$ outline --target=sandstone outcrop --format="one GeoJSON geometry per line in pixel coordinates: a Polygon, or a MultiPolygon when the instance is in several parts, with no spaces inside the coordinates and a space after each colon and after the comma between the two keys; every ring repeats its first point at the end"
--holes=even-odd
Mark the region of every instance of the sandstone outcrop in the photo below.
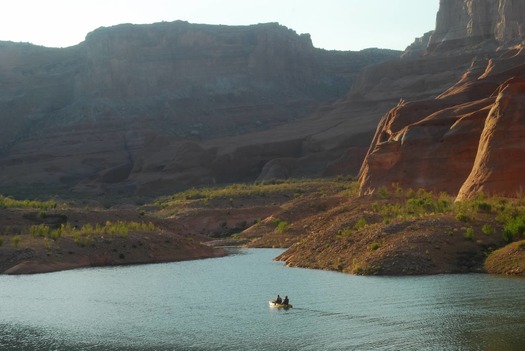
{"type": "Polygon", "coordinates": [[[513,78],[502,85],[490,112],[485,121],[473,167],[471,172],[459,191],[458,198],[460,200],[471,197],[480,192],[490,195],[496,195],[509,197],[522,196],[523,192],[525,168],[525,141],[523,137],[525,133],[525,117],[522,113],[525,109],[525,78],[513,78]]]}
{"type": "Polygon", "coordinates": [[[429,42],[429,51],[444,51],[452,49],[471,50],[479,50],[478,44],[492,42],[494,47],[511,43],[520,43],[525,37],[525,2],[518,0],[441,0],[436,22],[436,28],[429,42]]]}
{"type": "Polygon", "coordinates": [[[521,27],[525,20],[524,5],[517,1],[443,1],[437,19],[436,29],[430,40],[427,51],[420,60],[431,58],[455,57],[459,55],[471,55],[472,63],[457,82],[433,99],[402,101],[382,118],[360,172],[361,188],[363,192],[374,191],[381,187],[401,186],[405,188],[422,188],[438,192],[444,191],[453,194],[458,194],[458,200],[475,196],[479,192],[493,195],[516,196],[524,184],[523,178],[524,146],[521,141],[523,134],[521,111],[525,100],[523,78],[525,74],[525,56],[522,44],[514,45],[524,39],[521,27]]]}

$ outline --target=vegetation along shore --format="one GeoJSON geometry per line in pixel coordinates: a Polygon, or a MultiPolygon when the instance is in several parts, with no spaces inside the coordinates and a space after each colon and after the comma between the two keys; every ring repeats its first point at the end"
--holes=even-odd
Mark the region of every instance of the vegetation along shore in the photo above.
{"type": "Polygon", "coordinates": [[[116,203],[111,206],[72,200],[23,200],[0,196],[0,272],[6,274],[21,274],[47,272],[84,267],[166,262],[217,257],[227,254],[221,246],[230,245],[253,247],[280,247],[288,249],[277,258],[288,265],[366,275],[403,275],[482,272],[521,276],[525,275],[525,198],[488,198],[481,195],[472,200],[457,202],[445,193],[437,195],[423,190],[379,189],[372,194],[360,196],[357,182],[340,177],[331,179],[274,181],[188,190],[137,205],[116,203]]]}

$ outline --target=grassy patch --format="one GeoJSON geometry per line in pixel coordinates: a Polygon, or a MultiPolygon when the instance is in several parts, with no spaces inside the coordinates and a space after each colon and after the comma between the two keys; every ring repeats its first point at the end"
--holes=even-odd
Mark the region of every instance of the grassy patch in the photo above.
{"type": "Polygon", "coordinates": [[[94,225],[90,224],[86,224],[79,228],[73,227],[68,223],[55,229],[44,224],[29,226],[29,234],[33,237],[41,237],[48,239],[56,240],[63,236],[68,236],[73,238],[76,243],[83,245],[90,244],[95,236],[102,236],[106,235],[110,236],[114,235],[118,235],[122,237],[127,237],[130,232],[153,232],[155,229],[155,225],[150,222],[131,222],[117,221],[115,222],[107,221],[102,225],[98,224],[94,225]]]}
{"type": "Polygon", "coordinates": [[[29,200],[17,200],[10,197],[5,197],[7,196],[0,195],[0,208],[12,208],[31,209],[48,210],[52,209],[56,209],[59,205],[58,203],[52,200],[47,201],[29,200]]]}
{"type": "Polygon", "coordinates": [[[285,221],[278,219],[274,219],[273,222],[276,226],[276,230],[280,233],[283,233],[289,230],[290,224],[286,221],[285,221]]]}
{"type": "Polygon", "coordinates": [[[358,219],[354,226],[354,230],[360,230],[365,228],[368,224],[365,218],[362,217],[358,219]]]}
{"type": "MultiPolygon", "coordinates": [[[[446,214],[453,215],[458,221],[466,223],[483,222],[482,232],[486,235],[494,235],[498,230],[493,222],[499,222],[503,228],[502,235],[504,240],[511,242],[522,239],[525,235],[525,199],[488,198],[481,194],[471,200],[454,202],[452,197],[444,193],[437,195],[420,189],[416,191],[409,189],[404,192],[395,187],[391,192],[386,188],[380,188],[377,192],[377,199],[384,200],[372,205],[372,210],[383,218],[383,223],[388,223],[393,219],[405,220],[426,217],[438,214],[446,214]]],[[[464,237],[472,241],[474,236],[468,229],[464,237]]]]}
{"type": "Polygon", "coordinates": [[[507,219],[504,225],[503,236],[505,241],[510,242],[514,241],[522,237],[525,232],[525,213],[520,213],[507,219]]]}
{"type": "Polygon", "coordinates": [[[433,214],[439,214],[451,212],[453,200],[451,196],[443,193],[437,196],[430,192],[420,189],[416,191],[409,189],[403,193],[399,188],[395,188],[395,192],[386,194],[384,189],[379,192],[378,199],[390,199],[392,200],[384,203],[377,203],[372,206],[373,211],[382,216],[383,222],[388,223],[390,219],[400,218],[405,220],[411,218],[419,218],[433,214]]]}
{"type": "Polygon", "coordinates": [[[334,179],[317,179],[313,180],[305,179],[294,179],[283,181],[260,182],[233,184],[221,187],[193,188],[157,200],[155,204],[163,208],[182,204],[193,201],[199,200],[206,204],[213,200],[223,200],[233,206],[235,199],[242,198],[264,198],[272,196],[282,196],[288,199],[300,197],[306,194],[316,194],[321,198],[329,194],[333,194],[343,192],[349,195],[357,195],[359,190],[359,184],[354,181],[348,181],[341,177],[334,179]]]}

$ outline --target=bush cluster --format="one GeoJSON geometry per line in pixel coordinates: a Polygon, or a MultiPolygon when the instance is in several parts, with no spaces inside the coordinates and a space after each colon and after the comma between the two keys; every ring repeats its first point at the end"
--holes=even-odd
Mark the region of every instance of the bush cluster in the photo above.
{"type": "Polygon", "coordinates": [[[18,208],[48,210],[57,208],[58,204],[57,202],[50,200],[46,201],[28,200],[17,200],[10,197],[5,197],[7,196],[0,195],[0,208],[18,208]]]}
{"type": "Polygon", "coordinates": [[[228,200],[231,204],[234,199],[240,197],[263,197],[282,194],[289,196],[300,197],[305,193],[305,187],[318,193],[320,197],[327,194],[342,191],[354,194],[358,194],[358,183],[349,181],[341,178],[335,179],[318,179],[314,180],[306,179],[300,179],[278,180],[263,182],[258,182],[243,184],[233,184],[221,187],[201,188],[194,188],[181,192],[175,194],[167,198],[161,199],[155,203],[163,208],[181,203],[186,201],[201,200],[207,201],[215,199],[221,199],[228,200]]]}
{"type": "Polygon", "coordinates": [[[68,223],[63,224],[58,228],[54,229],[44,224],[34,225],[29,228],[29,234],[33,237],[42,237],[56,240],[63,236],[70,236],[74,238],[75,242],[83,244],[92,241],[93,236],[114,235],[118,235],[123,237],[127,237],[130,231],[139,232],[151,232],[155,230],[155,226],[152,222],[147,223],[141,222],[129,222],[119,221],[115,222],[107,221],[104,225],[96,224],[97,225],[87,224],[79,228],[73,227],[68,223]]]}
{"type": "Polygon", "coordinates": [[[510,242],[514,241],[522,237],[525,232],[525,213],[519,213],[518,215],[512,216],[506,220],[505,225],[504,223],[503,237],[505,241],[510,242]]]}
{"type": "MultiPolygon", "coordinates": [[[[416,191],[409,189],[405,191],[398,187],[393,187],[393,191],[386,188],[380,188],[377,193],[379,199],[398,199],[385,203],[373,205],[373,210],[382,216],[384,222],[388,223],[389,219],[396,218],[404,219],[417,218],[434,214],[452,214],[458,221],[469,223],[482,219],[489,220],[495,219],[501,225],[503,238],[508,242],[519,240],[525,237],[525,199],[485,198],[484,194],[480,194],[473,199],[460,202],[454,202],[452,197],[444,193],[437,195],[420,189],[416,191]]],[[[481,231],[488,236],[494,234],[498,229],[491,224],[485,222],[481,231]]],[[[474,229],[470,226],[465,233],[465,239],[474,240],[474,229]]]]}
{"type": "Polygon", "coordinates": [[[286,221],[285,221],[278,219],[274,219],[273,222],[276,226],[276,230],[280,233],[283,233],[289,230],[290,224],[286,221]]]}

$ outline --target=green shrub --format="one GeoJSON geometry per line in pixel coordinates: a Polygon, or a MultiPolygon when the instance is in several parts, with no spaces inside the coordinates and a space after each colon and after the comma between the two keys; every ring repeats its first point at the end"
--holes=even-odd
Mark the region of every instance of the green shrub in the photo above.
{"type": "Polygon", "coordinates": [[[17,235],[12,238],[12,242],[13,246],[17,248],[19,245],[21,241],[21,237],[18,235],[17,235]]]}
{"type": "Polygon", "coordinates": [[[378,242],[374,242],[370,244],[369,247],[370,250],[374,251],[378,249],[379,249],[380,245],[378,242]]]}
{"type": "Polygon", "coordinates": [[[279,221],[276,227],[277,231],[281,233],[282,233],[286,232],[289,228],[289,223],[285,221],[279,221]]]}
{"type": "Polygon", "coordinates": [[[380,187],[377,191],[377,196],[381,199],[386,199],[390,198],[390,194],[391,195],[389,191],[386,187],[380,187]]]}
{"type": "Polygon", "coordinates": [[[47,237],[50,235],[51,229],[51,228],[44,224],[39,224],[41,225],[33,225],[29,228],[29,232],[32,237],[47,237]]]}
{"type": "Polygon", "coordinates": [[[341,229],[337,232],[336,236],[342,238],[347,238],[351,237],[353,233],[352,229],[348,228],[343,228],[345,229],[341,229]]]}
{"type": "Polygon", "coordinates": [[[484,224],[482,228],[482,232],[486,235],[490,235],[494,234],[495,230],[493,226],[489,224],[484,224]]]}
{"type": "Polygon", "coordinates": [[[61,237],[61,231],[58,229],[54,230],[52,230],[49,235],[51,239],[55,241],[61,237]]]}
{"type": "Polygon", "coordinates": [[[465,222],[465,223],[471,221],[471,218],[467,215],[463,213],[458,213],[455,217],[458,221],[465,222]]]}
{"type": "Polygon", "coordinates": [[[416,191],[414,189],[410,188],[406,190],[406,197],[409,198],[415,198],[416,196],[416,191]]]}
{"type": "Polygon", "coordinates": [[[508,219],[504,226],[504,230],[503,237],[505,241],[510,242],[514,241],[517,238],[522,236],[525,232],[525,214],[521,214],[514,217],[508,219]]]}
{"type": "Polygon", "coordinates": [[[3,238],[0,238],[0,247],[2,247],[4,242],[3,238]]]}
{"type": "Polygon", "coordinates": [[[470,228],[467,228],[465,233],[464,235],[465,239],[470,240],[474,240],[474,229],[472,227],[468,227],[470,228]]]}
{"type": "Polygon", "coordinates": [[[81,246],[85,246],[89,245],[93,243],[94,239],[92,235],[83,235],[78,232],[75,232],[73,235],[74,241],[77,245],[81,246]]]}
{"type": "Polygon", "coordinates": [[[478,212],[489,213],[492,211],[492,205],[486,202],[479,202],[478,204],[477,202],[475,206],[478,212]]]}
{"type": "Polygon", "coordinates": [[[450,209],[450,201],[444,198],[436,199],[431,196],[425,195],[426,197],[415,198],[411,198],[406,201],[406,210],[410,213],[420,215],[431,213],[444,213],[450,209]]]}
{"type": "Polygon", "coordinates": [[[362,217],[358,219],[354,226],[355,231],[356,230],[360,230],[366,227],[368,223],[367,222],[365,218],[362,217]]]}
{"type": "Polygon", "coordinates": [[[359,262],[355,257],[352,262],[352,274],[357,274],[355,275],[363,274],[364,271],[359,262]]]}

